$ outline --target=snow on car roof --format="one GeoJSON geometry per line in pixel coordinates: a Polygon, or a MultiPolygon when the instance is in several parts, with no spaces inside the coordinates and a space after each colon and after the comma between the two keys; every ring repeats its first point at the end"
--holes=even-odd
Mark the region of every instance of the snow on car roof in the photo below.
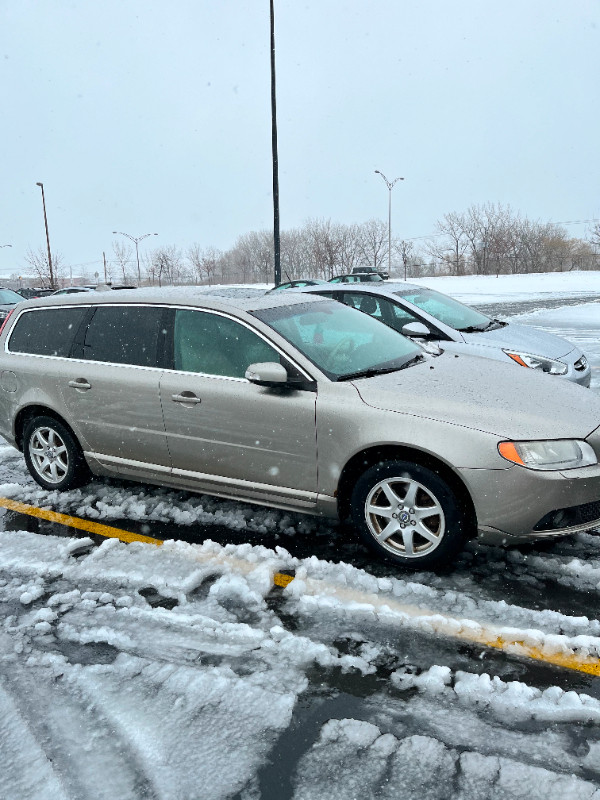
{"type": "MultiPolygon", "coordinates": [[[[51,296],[24,301],[23,308],[57,305],[75,305],[136,303],[163,304],[200,307],[221,310],[229,308],[245,311],[307,303],[307,295],[284,292],[278,294],[260,295],[256,297],[227,297],[206,291],[204,287],[180,286],[178,287],[149,287],[130,290],[126,292],[99,291],[92,293],[78,293],[67,295],[51,296]]],[[[324,302],[324,298],[316,297],[309,298],[315,302],[324,302]]]]}

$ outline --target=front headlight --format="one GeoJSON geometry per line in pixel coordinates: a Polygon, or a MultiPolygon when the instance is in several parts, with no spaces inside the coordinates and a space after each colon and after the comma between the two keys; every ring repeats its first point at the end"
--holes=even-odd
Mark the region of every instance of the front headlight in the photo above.
{"type": "Polygon", "coordinates": [[[568,366],[560,361],[537,355],[527,353],[508,350],[503,350],[513,361],[522,366],[540,370],[548,374],[563,375],[567,372],[568,366]]]}
{"type": "Polygon", "coordinates": [[[593,465],[598,463],[595,452],[587,442],[580,440],[552,440],[550,441],[530,441],[520,442],[506,441],[498,444],[498,450],[501,456],[512,463],[534,470],[564,470],[593,465]]]}

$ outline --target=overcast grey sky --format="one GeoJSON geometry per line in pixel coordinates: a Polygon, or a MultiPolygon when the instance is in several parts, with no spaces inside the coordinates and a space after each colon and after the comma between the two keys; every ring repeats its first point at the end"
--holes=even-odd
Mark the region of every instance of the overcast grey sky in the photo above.
{"type": "MultiPolygon", "coordinates": [[[[281,212],[282,230],[301,225],[309,217],[348,223],[387,218],[388,190],[374,170],[406,178],[393,189],[393,233],[408,238],[427,235],[444,213],[488,201],[505,203],[533,219],[564,221],[600,218],[600,5],[597,0],[419,0],[275,0],[281,212]]],[[[268,0],[0,0],[2,189],[0,223],[0,255],[0,275],[23,270],[25,250],[45,244],[39,180],[44,183],[52,249],[62,254],[67,264],[100,268],[103,250],[110,259],[113,230],[160,234],[141,244],[230,248],[240,234],[272,227],[268,0]]],[[[585,235],[585,224],[568,226],[573,236],[585,235]]]]}

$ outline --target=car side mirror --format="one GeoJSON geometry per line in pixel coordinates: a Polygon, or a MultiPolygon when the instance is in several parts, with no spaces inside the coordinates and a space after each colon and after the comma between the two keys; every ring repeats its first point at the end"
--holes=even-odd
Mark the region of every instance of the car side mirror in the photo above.
{"type": "Polygon", "coordinates": [[[246,379],[253,383],[261,386],[276,387],[281,387],[287,385],[289,380],[287,370],[280,364],[276,362],[261,362],[250,364],[245,373],[246,379]]]}
{"type": "Polygon", "coordinates": [[[403,335],[411,338],[421,338],[430,336],[431,332],[427,326],[421,322],[411,322],[406,324],[402,327],[401,332],[403,335]]]}

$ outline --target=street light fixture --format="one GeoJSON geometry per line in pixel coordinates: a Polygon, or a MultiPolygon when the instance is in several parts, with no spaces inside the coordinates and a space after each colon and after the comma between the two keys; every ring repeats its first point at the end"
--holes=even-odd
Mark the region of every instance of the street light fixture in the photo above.
{"type": "Polygon", "coordinates": [[[40,187],[42,196],[44,218],[47,246],[48,262],[49,268],[50,288],[55,289],[53,267],[52,262],[47,218],[45,200],[44,188],[43,183],[37,181],[36,185],[40,187]]]}
{"type": "Polygon", "coordinates": [[[392,189],[397,182],[405,179],[402,177],[398,177],[390,182],[383,173],[375,169],[375,173],[381,176],[388,188],[389,192],[388,224],[388,274],[391,275],[391,207],[392,189]]]}
{"type": "Polygon", "coordinates": [[[141,285],[141,272],[140,267],[139,256],[138,243],[149,236],[155,235],[156,237],[159,233],[148,233],[143,235],[139,237],[134,237],[126,233],[117,231],[113,231],[113,235],[124,235],[135,243],[136,251],[137,266],[138,276],[138,285],[141,285]]]}

